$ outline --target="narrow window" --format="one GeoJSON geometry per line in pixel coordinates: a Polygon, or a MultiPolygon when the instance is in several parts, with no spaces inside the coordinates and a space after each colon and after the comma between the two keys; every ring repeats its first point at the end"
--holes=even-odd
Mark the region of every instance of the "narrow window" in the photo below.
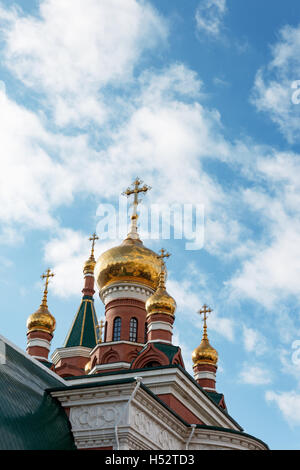
{"type": "Polygon", "coordinates": [[[137,323],[138,323],[136,318],[131,318],[130,323],[129,341],[136,342],[137,340],[137,323]]]}
{"type": "Polygon", "coordinates": [[[121,331],[121,319],[122,318],[119,317],[115,318],[113,328],[113,341],[120,341],[121,331]]]}
{"type": "Polygon", "coordinates": [[[146,321],[145,326],[144,339],[144,343],[147,343],[148,337],[148,326],[146,321]]]}

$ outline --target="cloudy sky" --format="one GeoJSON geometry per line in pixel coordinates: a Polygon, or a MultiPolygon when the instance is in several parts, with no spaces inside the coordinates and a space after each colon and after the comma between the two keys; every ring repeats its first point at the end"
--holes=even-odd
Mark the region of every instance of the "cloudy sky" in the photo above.
{"type": "MultiPolygon", "coordinates": [[[[162,246],[170,251],[168,287],[178,304],[174,343],[181,345],[187,369],[191,372],[191,352],[201,341],[202,323],[197,312],[203,303],[208,303],[214,310],[209,319],[209,338],[220,354],[216,389],[224,393],[230,414],[249,432],[267,442],[271,448],[299,449],[300,443],[300,57],[300,5],[298,0],[191,0],[187,3],[180,0],[0,0],[0,253],[1,333],[22,348],[26,348],[26,319],[40,304],[42,287],[40,276],[49,265],[56,273],[49,296],[49,307],[58,322],[51,350],[62,345],[80,301],[83,283],[82,264],[89,255],[89,236],[95,231],[101,217],[101,204],[111,204],[118,209],[120,195],[137,175],[153,188],[144,200],[145,207],[160,204],[198,204],[204,208],[204,246],[196,251],[187,249],[186,240],[145,239],[146,246],[158,251],[162,246]]],[[[121,240],[102,237],[96,248],[97,255],[121,240]]],[[[96,305],[99,319],[103,316],[103,306],[97,296],[96,305]]]]}

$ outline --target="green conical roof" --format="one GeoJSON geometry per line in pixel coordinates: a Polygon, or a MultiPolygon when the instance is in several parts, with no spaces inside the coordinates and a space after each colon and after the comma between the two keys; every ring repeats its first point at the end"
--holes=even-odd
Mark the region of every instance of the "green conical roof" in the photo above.
{"type": "Polygon", "coordinates": [[[90,348],[94,348],[98,342],[98,332],[96,326],[98,322],[94,306],[94,301],[93,297],[89,296],[83,296],[80,306],[65,342],[64,347],[68,347],[81,346],[90,348]]]}

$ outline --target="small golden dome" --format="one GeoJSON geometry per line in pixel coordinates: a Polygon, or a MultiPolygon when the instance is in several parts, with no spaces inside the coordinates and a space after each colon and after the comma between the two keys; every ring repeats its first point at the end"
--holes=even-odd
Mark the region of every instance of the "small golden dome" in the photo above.
{"type": "Polygon", "coordinates": [[[27,321],[27,326],[28,332],[37,331],[43,331],[51,334],[55,331],[56,323],[55,318],[51,314],[46,306],[41,305],[37,311],[31,315],[29,317],[27,321]]]}
{"type": "Polygon", "coordinates": [[[192,358],[194,365],[201,364],[211,364],[216,365],[218,360],[218,354],[216,350],[211,346],[207,338],[204,337],[201,342],[200,346],[199,346],[194,350],[192,354],[192,358]]]}
{"type": "Polygon", "coordinates": [[[90,257],[85,263],[84,265],[83,272],[85,274],[93,274],[94,272],[94,267],[95,269],[96,262],[94,258],[90,257]]]}
{"type": "Polygon", "coordinates": [[[148,298],[145,305],[148,316],[159,313],[166,314],[173,316],[176,309],[176,303],[173,297],[168,294],[165,287],[165,274],[164,270],[160,274],[160,280],[159,285],[155,293],[148,298]]]}
{"type": "Polygon", "coordinates": [[[132,282],[142,284],[148,286],[154,290],[156,290],[159,281],[160,267],[161,264],[155,252],[145,247],[140,239],[136,239],[128,237],[123,241],[121,245],[112,248],[103,253],[98,259],[95,268],[95,277],[100,291],[105,287],[116,282],[132,282]]]}

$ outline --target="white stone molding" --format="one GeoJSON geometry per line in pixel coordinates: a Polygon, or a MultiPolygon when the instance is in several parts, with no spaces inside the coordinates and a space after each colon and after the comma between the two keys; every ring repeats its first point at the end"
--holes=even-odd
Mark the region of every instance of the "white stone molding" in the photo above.
{"type": "Polygon", "coordinates": [[[196,373],[195,372],[194,378],[195,376],[195,380],[201,379],[205,379],[216,380],[216,373],[215,373],[211,371],[200,371],[196,373]]]}
{"type": "Polygon", "coordinates": [[[35,338],[31,339],[29,339],[27,343],[27,348],[31,347],[35,347],[35,346],[44,348],[48,350],[49,351],[51,346],[49,341],[45,339],[35,338]]]}
{"type": "Polygon", "coordinates": [[[189,445],[189,450],[199,450],[203,449],[208,450],[266,450],[266,448],[261,442],[246,435],[238,434],[224,431],[220,430],[211,430],[201,429],[197,428],[189,445]]]}
{"type": "Polygon", "coordinates": [[[56,365],[61,359],[73,357],[81,357],[90,358],[90,356],[91,348],[89,348],[81,346],[73,346],[75,347],[61,348],[57,348],[53,353],[51,357],[53,363],[56,365]]]}
{"type": "MultiPolygon", "coordinates": [[[[115,431],[115,426],[118,425],[119,450],[184,450],[192,428],[187,426],[145,390],[140,387],[131,402],[129,401],[137,382],[104,385],[77,389],[54,391],[50,394],[59,400],[63,406],[70,409],[69,417],[76,445],[78,449],[109,447],[116,448],[115,431]]],[[[189,444],[189,450],[211,449],[252,450],[266,449],[264,445],[250,436],[216,429],[196,428],[189,444]]]]}
{"type": "MultiPolygon", "coordinates": [[[[240,429],[226,414],[219,409],[205,393],[178,368],[168,368],[164,369],[147,369],[139,371],[139,375],[143,377],[143,382],[151,391],[157,395],[164,394],[172,394],[206,425],[222,427],[236,430],[240,429]]],[[[108,375],[102,376],[100,375],[94,378],[87,378],[68,380],[68,385],[80,384],[105,381],[110,380],[108,375]]],[[[136,371],[130,371],[121,373],[111,378],[116,379],[122,379],[136,376],[136,371]]]]}
{"type": "Polygon", "coordinates": [[[130,298],[144,302],[148,299],[148,297],[155,292],[150,288],[137,283],[131,283],[121,282],[119,283],[115,283],[103,288],[100,293],[100,297],[104,304],[106,305],[110,302],[114,300],[125,298],[130,298]]]}
{"type": "Polygon", "coordinates": [[[131,364],[132,363],[122,362],[118,362],[114,363],[111,363],[99,365],[97,365],[90,371],[89,375],[95,374],[99,371],[102,371],[114,369],[129,369],[131,364]]]}
{"type": "Polygon", "coordinates": [[[136,385],[135,381],[128,384],[109,385],[75,390],[68,390],[52,392],[51,395],[59,400],[63,407],[70,408],[69,418],[77,448],[86,448],[115,446],[115,426],[118,425],[119,450],[136,449],[178,449],[182,448],[184,441],[183,437],[186,426],[144,390],[139,389],[127,408],[128,402],[136,385]]]}
{"type": "Polygon", "coordinates": [[[171,333],[173,332],[173,326],[169,323],[161,321],[157,321],[150,323],[150,325],[148,327],[148,333],[155,330],[163,330],[167,331],[171,333]]]}

